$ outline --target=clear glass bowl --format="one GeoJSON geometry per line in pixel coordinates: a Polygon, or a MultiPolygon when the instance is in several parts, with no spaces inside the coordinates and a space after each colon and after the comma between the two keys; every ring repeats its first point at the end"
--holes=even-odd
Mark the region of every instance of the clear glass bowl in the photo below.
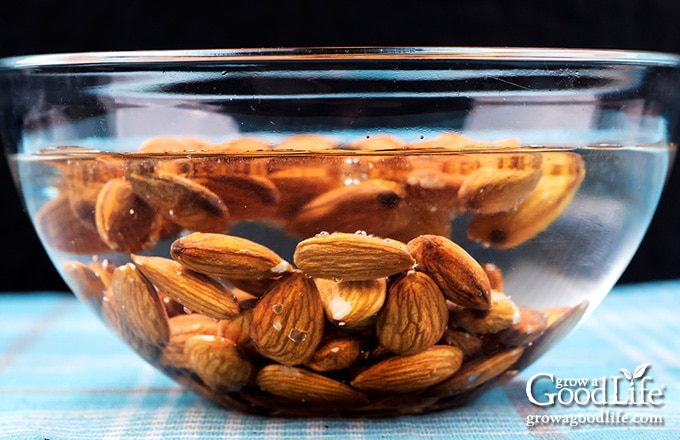
{"type": "Polygon", "coordinates": [[[253,413],[292,416],[380,416],[431,411],[460,405],[527,366],[586,317],[609,291],[633,255],[650,222],[676,151],[680,105],[680,58],[669,54],[611,51],[476,48],[317,48],[69,54],[13,58],[0,61],[0,128],[9,162],[36,230],[55,265],[78,298],[87,304],[143,358],[186,387],[219,404],[253,413]]]}

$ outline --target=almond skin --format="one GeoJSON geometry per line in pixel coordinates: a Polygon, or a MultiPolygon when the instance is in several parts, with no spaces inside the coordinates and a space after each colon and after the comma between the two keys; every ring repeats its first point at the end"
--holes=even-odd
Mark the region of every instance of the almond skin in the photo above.
{"type": "Polygon", "coordinates": [[[424,272],[432,278],[447,298],[453,302],[464,307],[479,310],[488,310],[491,306],[491,290],[489,278],[480,264],[461,247],[445,237],[434,235],[422,235],[410,241],[407,245],[407,249],[417,262],[416,270],[424,272]]]}
{"type": "Polygon", "coordinates": [[[294,261],[298,268],[313,277],[343,281],[353,281],[370,280],[389,276],[412,268],[415,263],[414,258],[407,252],[404,244],[395,240],[385,239],[359,233],[335,233],[331,234],[321,234],[302,241],[297,245],[294,255],[294,261]]]}
{"type": "Polygon", "coordinates": [[[312,357],[322,339],[324,331],[324,315],[323,306],[317,289],[313,281],[302,272],[296,271],[284,277],[271,288],[259,301],[253,310],[251,325],[251,338],[255,347],[263,356],[285,365],[296,365],[305,363],[312,357]]]}

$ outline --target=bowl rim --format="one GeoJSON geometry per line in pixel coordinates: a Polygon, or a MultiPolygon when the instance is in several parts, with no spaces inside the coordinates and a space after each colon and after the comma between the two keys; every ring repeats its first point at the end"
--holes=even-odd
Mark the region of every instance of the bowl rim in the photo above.
{"type": "Polygon", "coordinates": [[[0,70],[15,70],[48,67],[78,67],[103,65],[168,64],[208,63],[325,60],[405,60],[412,59],[515,62],[534,61],[577,63],[617,64],[680,67],[680,54],[657,51],[610,49],[518,47],[433,46],[429,47],[366,46],[352,47],[319,46],[315,47],[283,47],[261,48],[150,50],[71,52],[17,56],[0,58],[0,70]]]}

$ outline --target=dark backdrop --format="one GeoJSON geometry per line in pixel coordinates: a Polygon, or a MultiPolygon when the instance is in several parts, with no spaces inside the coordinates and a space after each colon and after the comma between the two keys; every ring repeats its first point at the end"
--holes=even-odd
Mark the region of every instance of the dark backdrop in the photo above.
{"type": "MultiPolygon", "coordinates": [[[[558,2],[536,1],[474,0],[466,2],[362,2],[284,1],[273,4],[254,1],[203,1],[151,2],[120,0],[114,2],[61,0],[57,1],[16,0],[0,6],[0,57],[36,53],[110,50],[261,47],[272,46],[373,45],[408,46],[485,45],[633,49],[680,53],[680,0],[562,0],[558,2]]],[[[0,203],[2,215],[2,244],[0,248],[0,290],[66,289],[41,248],[11,182],[6,162],[0,162],[0,203]]],[[[652,225],[640,249],[620,282],[637,282],[680,277],[680,172],[674,172],[652,225]]]]}

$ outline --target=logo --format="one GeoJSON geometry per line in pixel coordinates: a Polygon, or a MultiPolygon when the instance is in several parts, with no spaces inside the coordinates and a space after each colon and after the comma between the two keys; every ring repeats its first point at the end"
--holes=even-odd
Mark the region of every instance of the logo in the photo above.
{"type": "Polygon", "coordinates": [[[530,378],[526,385],[526,394],[529,401],[536,406],[543,407],[558,405],[569,406],[575,405],[580,406],[610,406],[657,407],[663,405],[664,393],[666,386],[654,386],[654,379],[646,374],[651,364],[645,363],[636,367],[632,372],[624,368],[618,369],[621,375],[605,376],[597,378],[561,378],[549,373],[537,373],[530,378]]]}
{"type": "Polygon", "coordinates": [[[549,413],[544,410],[541,414],[526,415],[526,426],[532,427],[538,424],[563,424],[574,428],[584,424],[611,425],[634,425],[663,426],[664,418],[659,415],[649,414],[647,410],[658,408],[664,404],[666,385],[657,386],[652,376],[648,375],[650,363],[644,363],[631,370],[623,368],[617,370],[622,374],[592,378],[574,377],[557,377],[553,374],[544,372],[533,375],[527,382],[525,391],[528,399],[536,407],[554,407],[558,406],[581,408],[593,406],[600,410],[596,413],[575,413],[570,410],[549,413]],[[627,414],[622,407],[639,409],[639,414],[627,414]]]}

